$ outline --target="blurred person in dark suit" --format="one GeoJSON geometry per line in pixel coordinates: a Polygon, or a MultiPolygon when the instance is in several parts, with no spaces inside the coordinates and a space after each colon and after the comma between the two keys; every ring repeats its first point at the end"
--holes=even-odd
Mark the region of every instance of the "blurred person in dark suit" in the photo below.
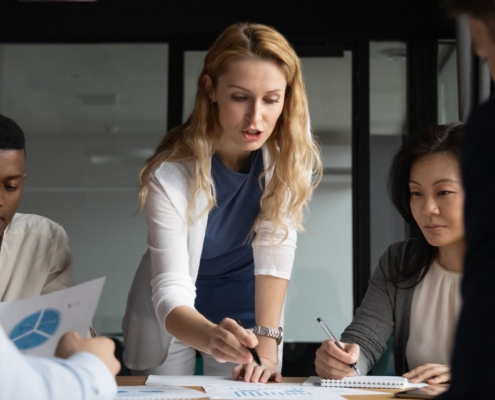
{"type": "MultiPolygon", "coordinates": [[[[495,304],[495,110],[495,99],[492,98],[472,112],[467,123],[461,157],[461,168],[462,178],[465,189],[465,229],[467,248],[464,270],[465,274],[462,286],[463,306],[458,325],[451,367],[451,388],[439,399],[494,399],[495,395],[492,385],[492,380],[495,375],[495,304]]],[[[466,14],[475,50],[477,55],[488,62],[492,79],[495,79],[495,0],[444,0],[449,11],[454,15],[466,14]]]]}

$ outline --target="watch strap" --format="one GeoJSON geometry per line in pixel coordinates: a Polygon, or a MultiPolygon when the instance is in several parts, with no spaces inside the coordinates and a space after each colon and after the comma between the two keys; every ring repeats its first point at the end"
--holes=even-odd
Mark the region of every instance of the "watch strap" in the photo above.
{"type": "Polygon", "coordinates": [[[256,325],[253,329],[253,333],[259,335],[264,336],[271,337],[277,340],[277,344],[280,344],[281,341],[283,336],[283,328],[281,327],[277,328],[279,329],[272,328],[256,325]]]}

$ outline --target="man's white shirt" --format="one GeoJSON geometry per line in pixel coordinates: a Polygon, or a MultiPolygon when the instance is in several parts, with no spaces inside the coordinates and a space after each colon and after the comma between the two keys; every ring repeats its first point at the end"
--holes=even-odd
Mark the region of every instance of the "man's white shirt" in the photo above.
{"type": "Polygon", "coordinates": [[[0,398],[7,400],[107,400],[115,398],[117,392],[116,381],[107,367],[99,358],[88,352],[80,352],[65,360],[58,358],[46,358],[22,354],[8,338],[0,326],[0,398]]]}

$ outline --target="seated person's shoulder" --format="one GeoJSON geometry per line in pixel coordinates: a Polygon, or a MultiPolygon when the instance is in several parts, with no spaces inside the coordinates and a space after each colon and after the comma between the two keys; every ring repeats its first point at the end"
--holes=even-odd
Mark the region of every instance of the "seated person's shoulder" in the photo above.
{"type": "Polygon", "coordinates": [[[415,256],[420,247],[420,243],[418,239],[407,239],[409,240],[401,241],[391,244],[383,254],[379,262],[379,268],[381,273],[394,279],[402,272],[409,271],[416,258],[415,256]]]}
{"type": "Polygon", "coordinates": [[[55,240],[58,239],[62,239],[66,240],[67,235],[62,226],[55,222],[45,217],[33,214],[28,214],[16,213],[11,222],[8,229],[8,234],[11,235],[21,234],[26,235],[37,235],[55,240]]]}
{"type": "Polygon", "coordinates": [[[405,255],[409,255],[413,253],[418,250],[419,246],[419,241],[416,239],[409,239],[407,240],[401,241],[391,244],[387,249],[384,254],[384,256],[393,257],[402,257],[405,255]]]}

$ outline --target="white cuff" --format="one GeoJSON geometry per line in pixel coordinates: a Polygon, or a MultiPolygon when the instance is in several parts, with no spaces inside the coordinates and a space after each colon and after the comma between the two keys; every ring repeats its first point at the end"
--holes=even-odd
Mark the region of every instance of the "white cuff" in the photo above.
{"type": "Polygon", "coordinates": [[[116,380],[102,360],[93,354],[88,352],[78,352],[67,359],[66,365],[72,367],[72,366],[81,368],[91,376],[91,380],[92,396],[88,395],[87,399],[102,400],[110,400],[116,397],[117,393],[117,387],[116,380]]]}

